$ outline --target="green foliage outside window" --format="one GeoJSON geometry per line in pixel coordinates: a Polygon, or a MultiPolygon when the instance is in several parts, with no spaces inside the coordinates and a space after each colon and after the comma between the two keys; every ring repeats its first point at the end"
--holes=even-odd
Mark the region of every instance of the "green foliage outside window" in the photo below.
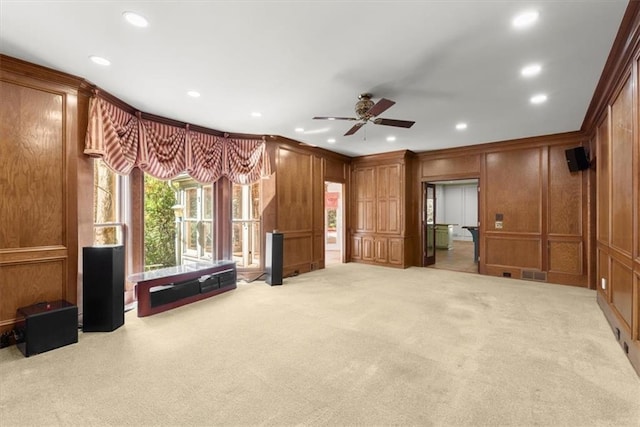
{"type": "Polygon", "coordinates": [[[176,203],[174,191],[167,181],[159,180],[145,174],[145,199],[144,216],[145,230],[144,234],[145,256],[145,266],[160,266],[164,267],[176,265],[175,244],[175,217],[172,207],[176,203]]]}
{"type": "Polygon", "coordinates": [[[337,213],[336,209],[331,209],[327,211],[327,227],[332,230],[336,229],[337,225],[337,213]]]}

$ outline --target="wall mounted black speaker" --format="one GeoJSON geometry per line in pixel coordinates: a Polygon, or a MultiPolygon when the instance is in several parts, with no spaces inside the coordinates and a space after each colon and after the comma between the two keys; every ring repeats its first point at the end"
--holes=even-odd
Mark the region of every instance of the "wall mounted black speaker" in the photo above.
{"type": "Polygon", "coordinates": [[[124,269],[125,259],[123,246],[93,246],[95,247],[83,247],[83,332],[108,332],[116,329],[124,324],[124,269]]]}
{"type": "Polygon", "coordinates": [[[578,147],[572,148],[565,150],[566,159],[570,172],[575,172],[587,169],[589,168],[590,164],[587,154],[584,147],[578,147]]]}
{"type": "Polygon", "coordinates": [[[283,279],[283,233],[276,233],[266,232],[265,264],[266,276],[265,282],[270,285],[282,285],[283,279]]]}

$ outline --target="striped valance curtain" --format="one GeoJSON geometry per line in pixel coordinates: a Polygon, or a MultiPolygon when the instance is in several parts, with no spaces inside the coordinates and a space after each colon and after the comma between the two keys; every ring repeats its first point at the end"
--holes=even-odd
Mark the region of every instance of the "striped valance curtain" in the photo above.
{"type": "Polygon", "coordinates": [[[188,174],[196,180],[202,183],[214,182],[223,176],[224,164],[224,139],[213,135],[190,131],[188,141],[186,148],[186,166],[188,174]]]}
{"type": "Polygon", "coordinates": [[[94,96],[90,101],[89,124],[86,137],[84,154],[102,158],[107,165],[117,173],[126,175],[136,166],[150,175],[160,179],[171,179],[184,172],[199,182],[206,183],[215,182],[224,175],[235,184],[250,184],[271,173],[269,160],[264,139],[240,139],[217,136],[196,131],[190,130],[188,125],[182,128],[140,118],[140,112],[135,115],[127,112],[98,96],[94,96]]]}
{"type": "Polygon", "coordinates": [[[260,141],[243,139],[227,139],[224,145],[225,149],[224,164],[226,168],[223,172],[231,182],[242,185],[249,184],[257,181],[263,176],[268,176],[270,173],[270,166],[268,161],[265,143],[260,141]]]}
{"type": "Polygon", "coordinates": [[[170,179],[175,177],[186,170],[185,153],[186,129],[142,119],[140,129],[140,152],[138,163],[138,167],[145,172],[154,177],[160,179],[170,179]]]}
{"type": "Polygon", "coordinates": [[[139,144],[139,118],[111,104],[94,96],[90,101],[89,122],[85,143],[85,154],[96,157],[101,157],[108,166],[119,174],[126,175],[137,165],[139,144]]]}

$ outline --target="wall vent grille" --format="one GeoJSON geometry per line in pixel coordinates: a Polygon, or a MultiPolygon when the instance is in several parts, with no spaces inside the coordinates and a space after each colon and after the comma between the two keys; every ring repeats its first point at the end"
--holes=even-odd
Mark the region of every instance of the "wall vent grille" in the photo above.
{"type": "Polygon", "coordinates": [[[534,270],[522,270],[522,279],[546,282],[547,280],[547,272],[534,270]]]}

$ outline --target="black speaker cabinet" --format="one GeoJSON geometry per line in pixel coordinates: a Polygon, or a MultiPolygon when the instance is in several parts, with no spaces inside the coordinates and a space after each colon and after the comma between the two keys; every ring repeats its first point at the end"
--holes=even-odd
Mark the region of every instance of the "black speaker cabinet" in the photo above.
{"type": "Polygon", "coordinates": [[[17,348],[27,357],[67,345],[78,342],[78,307],[64,300],[49,302],[44,302],[17,309],[17,317],[21,319],[16,325],[17,348]]]}
{"type": "Polygon", "coordinates": [[[83,324],[82,328],[84,332],[108,332],[116,329],[124,324],[124,269],[125,259],[123,246],[96,246],[83,248],[83,324]]]}
{"type": "Polygon", "coordinates": [[[283,277],[283,233],[267,232],[266,235],[265,261],[266,277],[265,282],[270,285],[282,285],[283,277]]]}
{"type": "Polygon", "coordinates": [[[577,147],[565,150],[566,159],[570,171],[575,172],[587,169],[589,168],[590,164],[587,154],[584,147],[579,146],[581,147],[577,147]]]}

